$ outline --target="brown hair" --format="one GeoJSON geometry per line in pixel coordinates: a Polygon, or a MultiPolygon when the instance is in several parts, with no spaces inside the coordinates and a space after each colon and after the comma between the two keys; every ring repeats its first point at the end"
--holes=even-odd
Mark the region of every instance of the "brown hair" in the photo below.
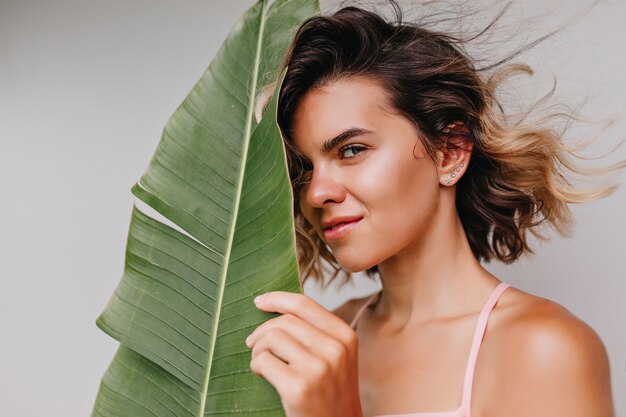
{"type": "MultiPolygon", "coordinates": [[[[610,194],[616,186],[604,186],[591,190],[579,190],[570,183],[564,174],[591,174],[590,170],[578,166],[572,161],[573,150],[563,143],[562,134],[538,122],[526,122],[524,117],[515,119],[504,113],[496,98],[496,91],[502,80],[515,73],[532,71],[526,65],[514,64],[499,67],[517,53],[487,68],[477,69],[476,64],[464,51],[461,39],[431,30],[414,23],[403,23],[400,9],[394,1],[390,1],[394,8],[397,24],[391,24],[375,13],[355,7],[345,7],[329,16],[314,16],[303,23],[295,35],[282,66],[288,68],[279,96],[278,122],[285,140],[290,174],[294,189],[294,211],[300,269],[304,280],[310,276],[323,281],[322,258],[333,268],[332,281],[341,270],[329,248],[300,212],[298,197],[311,164],[293,147],[291,125],[294,112],[306,93],[329,82],[352,76],[366,76],[380,81],[387,92],[393,109],[414,123],[420,133],[420,139],[433,160],[436,151],[447,145],[451,135],[465,135],[475,146],[466,172],[457,183],[456,206],[473,254],[479,260],[489,261],[494,258],[509,264],[526,252],[532,253],[528,240],[528,232],[541,239],[546,239],[535,227],[546,221],[564,236],[573,222],[568,203],[588,201],[610,194]],[[496,68],[489,77],[481,77],[481,70],[496,68]],[[463,129],[453,129],[460,124],[463,129]]],[[[257,119],[268,95],[274,89],[272,84],[266,88],[257,108],[257,119]]],[[[573,118],[560,112],[543,118],[543,122],[560,117],[573,118]]],[[[622,163],[600,171],[605,172],[625,167],[622,163]]],[[[378,270],[376,266],[367,271],[370,275],[378,270]]],[[[351,276],[346,272],[344,283],[351,276]]]]}

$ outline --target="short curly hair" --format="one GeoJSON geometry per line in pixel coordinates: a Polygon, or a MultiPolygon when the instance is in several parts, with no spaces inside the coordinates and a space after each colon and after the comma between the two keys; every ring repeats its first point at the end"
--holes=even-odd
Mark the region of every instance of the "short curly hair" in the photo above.
{"type": "MultiPolygon", "coordinates": [[[[540,239],[546,239],[536,227],[547,220],[560,234],[566,234],[573,221],[568,203],[588,201],[610,194],[616,186],[604,186],[591,190],[577,190],[566,177],[564,173],[589,174],[585,169],[573,163],[573,151],[563,143],[562,134],[537,123],[526,123],[507,117],[495,96],[496,89],[503,79],[517,72],[533,73],[529,67],[517,63],[500,66],[485,79],[462,47],[462,41],[450,35],[433,31],[412,23],[403,23],[400,8],[391,0],[396,15],[396,24],[389,23],[376,13],[356,7],[345,7],[329,16],[313,16],[303,23],[295,35],[282,65],[287,70],[279,96],[278,122],[285,141],[290,175],[294,189],[294,213],[300,270],[304,280],[311,276],[323,282],[323,258],[334,269],[331,282],[341,270],[330,249],[300,212],[299,191],[306,182],[307,161],[292,144],[292,118],[299,104],[308,92],[328,83],[350,76],[366,76],[380,81],[390,98],[392,108],[415,124],[425,149],[433,160],[437,150],[450,145],[447,138],[464,134],[474,145],[471,160],[465,173],[456,184],[456,207],[474,256],[479,260],[489,261],[494,258],[510,264],[526,252],[532,253],[528,240],[528,232],[540,239]]],[[[274,88],[275,83],[265,88],[264,97],[274,88]]],[[[257,106],[257,118],[264,104],[261,100],[257,106]]],[[[378,270],[375,265],[367,271],[371,275],[378,270]]],[[[351,275],[346,272],[344,284],[351,275]]]]}

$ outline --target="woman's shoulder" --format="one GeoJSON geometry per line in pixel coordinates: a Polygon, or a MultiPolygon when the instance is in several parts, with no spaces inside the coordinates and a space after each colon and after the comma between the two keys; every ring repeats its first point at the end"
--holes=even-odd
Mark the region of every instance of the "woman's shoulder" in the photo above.
{"type": "MultiPolygon", "coordinates": [[[[498,325],[500,334],[512,344],[525,349],[538,349],[544,352],[557,347],[555,344],[565,344],[572,349],[580,348],[585,346],[601,344],[599,337],[590,326],[562,305],[554,301],[535,295],[526,292],[517,288],[511,287],[508,292],[508,297],[502,296],[502,301],[505,301],[498,325]]],[[[563,349],[565,346],[557,346],[563,349]]]]}
{"type": "MultiPolygon", "coordinates": [[[[576,404],[585,407],[602,407],[607,412],[611,402],[611,397],[608,355],[604,345],[597,333],[586,323],[559,303],[511,287],[509,292],[502,295],[503,304],[499,314],[493,314],[494,322],[491,340],[485,346],[490,369],[496,370],[499,383],[490,388],[494,398],[502,399],[496,407],[527,402],[524,416],[545,410],[553,401],[555,406],[562,410],[564,398],[576,398],[576,404]],[[525,400],[530,398],[541,398],[541,404],[525,400]]],[[[500,408],[499,413],[512,411],[500,408]]]]}

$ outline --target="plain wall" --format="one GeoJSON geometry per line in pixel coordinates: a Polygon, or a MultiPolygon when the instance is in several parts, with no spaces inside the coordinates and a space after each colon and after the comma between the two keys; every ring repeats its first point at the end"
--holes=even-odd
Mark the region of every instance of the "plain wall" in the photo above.
{"type": "MultiPolygon", "coordinates": [[[[237,18],[255,1],[231,0],[227,2],[142,0],[97,2],[92,0],[0,0],[0,217],[0,416],[85,416],[90,413],[101,379],[119,344],[97,328],[95,322],[121,277],[133,198],[129,189],[144,171],[158,143],[165,122],[202,74],[237,18]]],[[[593,327],[604,342],[609,353],[617,415],[626,417],[626,339],[625,222],[626,192],[623,187],[611,197],[573,208],[578,223],[571,239],[555,238],[537,247],[537,254],[508,267],[496,264],[487,267],[502,279],[520,289],[557,301],[593,327]]],[[[521,59],[534,65],[540,81],[557,75],[559,97],[565,100],[587,98],[585,114],[596,118],[624,112],[626,91],[626,3],[618,0],[602,1],[578,23],[540,45],[521,59]]],[[[322,292],[309,282],[305,291],[331,309],[345,300],[374,292],[378,284],[356,277],[356,285],[322,292]]],[[[572,2],[522,1],[522,12],[552,11],[545,27],[572,8],[572,2]]],[[[625,136],[626,126],[623,117],[604,134],[614,142],[625,136]]],[[[544,91],[528,80],[521,82],[519,90],[544,91]]],[[[626,158],[626,149],[619,149],[610,160],[626,158]]],[[[337,3],[324,2],[325,8],[333,8],[337,3]]],[[[609,149],[598,145],[598,154],[609,149]]]]}

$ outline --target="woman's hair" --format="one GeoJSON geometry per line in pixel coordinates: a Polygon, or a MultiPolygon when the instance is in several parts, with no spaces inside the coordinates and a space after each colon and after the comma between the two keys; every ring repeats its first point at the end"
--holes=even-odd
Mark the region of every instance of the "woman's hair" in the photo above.
{"type": "MultiPolygon", "coordinates": [[[[281,70],[288,66],[279,96],[278,122],[285,141],[289,171],[294,190],[294,214],[300,271],[304,280],[310,277],[323,281],[323,258],[333,268],[332,281],[341,270],[331,251],[300,211],[299,191],[306,182],[310,164],[293,146],[292,125],[294,112],[307,93],[328,83],[352,76],[368,77],[382,83],[392,109],[412,122],[417,128],[421,142],[433,161],[438,150],[452,146],[448,139],[462,135],[474,144],[468,169],[456,184],[456,207],[474,256],[479,260],[489,261],[494,258],[506,263],[513,262],[526,252],[532,253],[528,240],[528,232],[540,239],[546,239],[536,227],[546,221],[564,236],[573,222],[568,203],[589,201],[610,194],[616,187],[606,186],[591,190],[577,190],[566,177],[565,173],[588,174],[592,172],[574,164],[571,158],[575,154],[562,142],[563,133],[546,127],[548,121],[560,117],[573,117],[563,113],[552,114],[537,122],[527,122],[526,118],[507,115],[496,99],[496,91],[502,80],[515,73],[532,73],[529,67],[519,64],[500,65],[509,59],[498,62],[495,70],[478,67],[465,51],[461,39],[423,27],[415,23],[403,23],[400,8],[391,0],[397,23],[389,23],[377,14],[357,7],[345,7],[331,15],[311,17],[301,25],[287,52],[281,70]]],[[[266,87],[258,102],[256,112],[259,118],[276,83],[266,87]]],[[[367,271],[370,276],[378,270],[375,266],[367,271]]],[[[346,271],[344,284],[351,276],[346,271]]]]}

